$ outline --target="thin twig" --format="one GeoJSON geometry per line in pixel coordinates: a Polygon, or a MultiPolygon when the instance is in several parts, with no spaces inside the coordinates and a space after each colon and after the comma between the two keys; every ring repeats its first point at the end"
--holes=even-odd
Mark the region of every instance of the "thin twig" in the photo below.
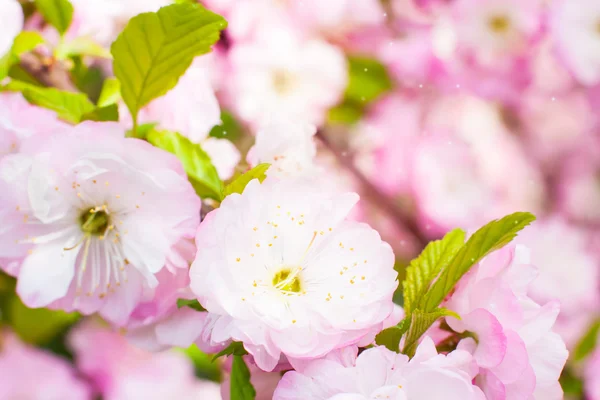
{"type": "Polygon", "coordinates": [[[316,135],[327,149],[334,155],[339,163],[352,174],[362,187],[362,192],[365,197],[393,220],[398,229],[408,235],[410,240],[420,249],[424,248],[429,241],[421,232],[414,219],[398,206],[384,193],[369,180],[355,165],[351,157],[344,156],[331,142],[321,129],[316,135]]]}

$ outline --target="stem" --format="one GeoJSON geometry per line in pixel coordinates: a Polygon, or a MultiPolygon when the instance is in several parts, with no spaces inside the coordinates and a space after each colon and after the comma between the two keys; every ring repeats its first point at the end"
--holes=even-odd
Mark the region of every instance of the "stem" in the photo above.
{"type": "Polygon", "coordinates": [[[39,56],[33,53],[25,53],[20,56],[20,66],[28,73],[45,86],[52,87],[65,91],[74,92],[78,92],[77,88],[71,81],[69,73],[60,61],[53,60],[50,64],[39,56]]]}
{"type": "Polygon", "coordinates": [[[343,156],[339,150],[338,151],[322,130],[318,130],[316,135],[327,149],[335,156],[338,162],[352,174],[362,187],[362,192],[366,199],[372,203],[393,220],[399,230],[410,236],[410,238],[421,250],[430,240],[422,234],[415,221],[411,216],[393,202],[394,201],[372,183],[367,178],[355,165],[351,157],[343,156]]]}

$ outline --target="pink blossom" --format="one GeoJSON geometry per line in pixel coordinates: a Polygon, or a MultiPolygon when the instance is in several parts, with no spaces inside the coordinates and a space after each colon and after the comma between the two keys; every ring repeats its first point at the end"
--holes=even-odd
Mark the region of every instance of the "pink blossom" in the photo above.
{"type": "Polygon", "coordinates": [[[471,381],[476,373],[471,356],[468,352],[457,350],[447,355],[438,354],[431,338],[425,338],[418,348],[415,357],[409,361],[408,356],[395,353],[381,346],[366,350],[360,354],[350,366],[331,360],[319,360],[312,363],[302,372],[293,371],[286,373],[275,391],[273,400],[314,399],[341,399],[363,400],[383,398],[424,400],[447,399],[467,400],[472,399],[482,400],[486,397],[471,381]]]}
{"type": "Polygon", "coordinates": [[[67,34],[72,37],[90,37],[103,46],[109,46],[123,30],[130,19],[139,14],[145,12],[155,12],[162,7],[171,4],[171,0],[104,0],[101,2],[94,0],[71,0],[74,10],[73,21],[67,34]]]}
{"type": "Polygon", "coordinates": [[[268,163],[272,165],[266,173],[270,176],[282,177],[291,176],[296,176],[308,173],[315,172],[314,161],[316,154],[316,145],[314,139],[316,128],[308,124],[296,123],[289,121],[280,121],[268,125],[259,130],[256,136],[255,144],[248,153],[247,160],[251,167],[261,163],[268,163]]]}
{"type": "Polygon", "coordinates": [[[318,39],[307,39],[299,37],[288,29],[269,30],[265,28],[265,33],[253,41],[234,45],[229,55],[231,78],[227,80],[227,101],[241,118],[256,127],[267,124],[277,118],[292,118],[318,125],[324,121],[326,110],[337,103],[341,98],[347,83],[348,77],[346,62],[343,54],[338,48],[318,39]]]}
{"type": "Polygon", "coordinates": [[[0,32],[0,57],[4,56],[11,48],[14,38],[19,34],[23,27],[24,21],[23,12],[20,3],[16,0],[0,0],[0,22],[2,27],[0,32]]]}
{"type": "Polygon", "coordinates": [[[124,337],[101,327],[93,321],[86,321],[72,331],[69,337],[69,344],[74,352],[77,368],[93,383],[96,390],[105,400],[127,400],[165,399],[169,398],[187,400],[220,400],[220,390],[218,384],[197,380],[194,375],[193,365],[183,353],[175,352],[150,353],[136,348],[129,344],[124,337]]]}
{"type": "Polygon", "coordinates": [[[529,291],[529,295],[538,302],[543,303],[555,300],[560,302],[561,314],[558,318],[555,329],[563,338],[571,348],[576,344],[581,336],[585,333],[599,311],[598,306],[600,302],[600,262],[590,248],[590,236],[586,231],[571,224],[558,217],[537,221],[520,233],[515,242],[523,245],[531,250],[531,262],[538,267],[539,274],[536,280],[532,282],[529,291]]]}
{"type": "Polygon", "coordinates": [[[4,229],[0,232],[0,257],[22,260],[20,268],[10,271],[18,277],[17,292],[29,307],[49,306],[66,310],[80,310],[84,315],[99,311],[103,317],[117,324],[123,324],[141,299],[145,288],[155,287],[158,282],[155,275],[163,268],[173,246],[183,238],[192,236],[198,224],[200,202],[188,181],[179,161],[173,156],[137,139],[124,139],[122,129],[116,124],[87,122],[43,140],[29,140],[22,146],[21,153],[4,157],[0,165],[0,184],[5,195],[0,201],[1,218],[4,229]]]}
{"type": "Polygon", "coordinates": [[[591,355],[587,362],[585,369],[585,390],[588,400],[600,400],[600,375],[598,372],[600,369],[600,348],[591,355]]]}
{"type": "Polygon", "coordinates": [[[48,352],[40,350],[20,342],[16,335],[3,330],[0,334],[1,345],[0,356],[0,394],[0,399],[34,399],[57,400],[91,400],[91,392],[85,383],[78,378],[73,368],[64,360],[48,352]]]}
{"type": "Polygon", "coordinates": [[[562,390],[557,380],[567,359],[568,353],[561,338],[551,330],[559,311],[558,302],[549,302],[541,306],[528,297],[528,288],[536,276],[536,269],[529,264],[529,252],[525,247],[512,245],[486,257],[460,281],[455,291],[444,306],[458,313],[462,319],[446,318],[446,322],[457,332],[473,332],[477,338],[477,342],[471,338],[462,339],[458,347],[472,353],[480,369],[476,382],[486,394],[488,399],[508,400],[519,399],[549,400],[562,398],[562,390]]]}
{"type": "Polygon", "coordinates": [[[276,180],[268,177],[261,185],[256,179],[249,183],[242,195],[234,194],[226,198],[218,209],[210,213],[202,223],[196,238],[198,253],[190,272],[192,289],[205,309],[219,317],[212,328],[211,341],[218,344],[231,340],[243,342],[245,348],[254,358],[258,366],[265,371],[273,370],[283,354],[293,364],[294,360],[320,357],[335,349],[359,342],[375,326],[387,318],[393,310],[392,296],[397,284],[393,267],[393,252],[368,225],[343,220],[359,198],[355,193],[331,194],[303,179],[276,180]]]}
{"type": "Polygon", "coordinates": [[[5,92],[0,94],[0,158],[10,153],[18,152],[22,141],[35,135],[40,135],[53,133],[68,129],[68,125],[58,120],[55,113],[46,109],[31,105],[26,101],[20,93],[15,93],[5,92]]]}
{"type": "Polygon", "coordinates": [[[552,2],[551,13],[551,29],[557,48],[565,63],[579,82],[590,87],[600,82],[600,4],[594,0],[559,0],[552,2]]]}

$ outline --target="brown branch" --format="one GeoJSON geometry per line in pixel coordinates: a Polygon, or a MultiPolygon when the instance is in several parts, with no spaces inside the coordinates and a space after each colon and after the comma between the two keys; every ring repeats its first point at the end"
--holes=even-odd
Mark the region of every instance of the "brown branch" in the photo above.
{"type": "Polygon", "coordinates": [[[393,220],[398,229],[408,235],[410,240],[414,242],[419,249],[423,249],[430,240],[422,234],[414,219],[406,212],[394,203],[392,199],[384,193],[369,180],[355,165],[351,157],[344,156],[331,142],[321,129],[316,135],[327,149],[334,155],[339,163],[352,174],[362,187],[363,196],[370,202],[376,206],[393,220]]]}
{"type": "Polygon", "coordinates": [[[53,87],[62,90],[72,92],[77,92],[78,90],[76,86],[72,83],[69,73],[60,61],[58,61],[51,59],[45,59],[33,53],[25,53],[20,56],[20,66],[29,74],[43,85],[49,87],[53,87]]]}

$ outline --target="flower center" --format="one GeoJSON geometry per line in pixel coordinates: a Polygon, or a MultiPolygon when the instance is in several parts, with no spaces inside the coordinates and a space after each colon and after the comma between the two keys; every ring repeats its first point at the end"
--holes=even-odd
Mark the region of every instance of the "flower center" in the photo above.
{"type": "Polygon", "coordinates": [[[80,217],[80,222],[81,228],[83,232],[89,235],[96,236],[100,236],[104,235],[110,223],[110,219],[108,215],[105,211],[101,210],[92,209],[83,213],[80,217]]]}
{"type": "Polygon", "coordinates": [[[275,288],[283,292],[300,293],[302,289],[301,286],[301,282],[299,276],[298,277],[299,270],[294,270],[287,268],[285,268],[276,273],[273,278],[272,283],[275,288]]]}
{"type": "Polygon", "coordinates": [[[281,69],[283,70],[278,70],[274,71],[273,76],[273,84],[275,91],[281,95],[285,95],[291,92],[295,85],[296,81],[294,76],[291,72],[281,69]]]}
{"type": "Polygon", "coordinates": [[[509,18],[503,15],[497,15],[490,18],[488,22],[490,29],[494,32],[499,34],[506,33],[509,29],[511,24],[509,18]]]}
{"type": "Polygon", "coordinates": [[[600,34],[600,19],[599,19],[596,24],[596,32],[599,36],[600,34]]]}

